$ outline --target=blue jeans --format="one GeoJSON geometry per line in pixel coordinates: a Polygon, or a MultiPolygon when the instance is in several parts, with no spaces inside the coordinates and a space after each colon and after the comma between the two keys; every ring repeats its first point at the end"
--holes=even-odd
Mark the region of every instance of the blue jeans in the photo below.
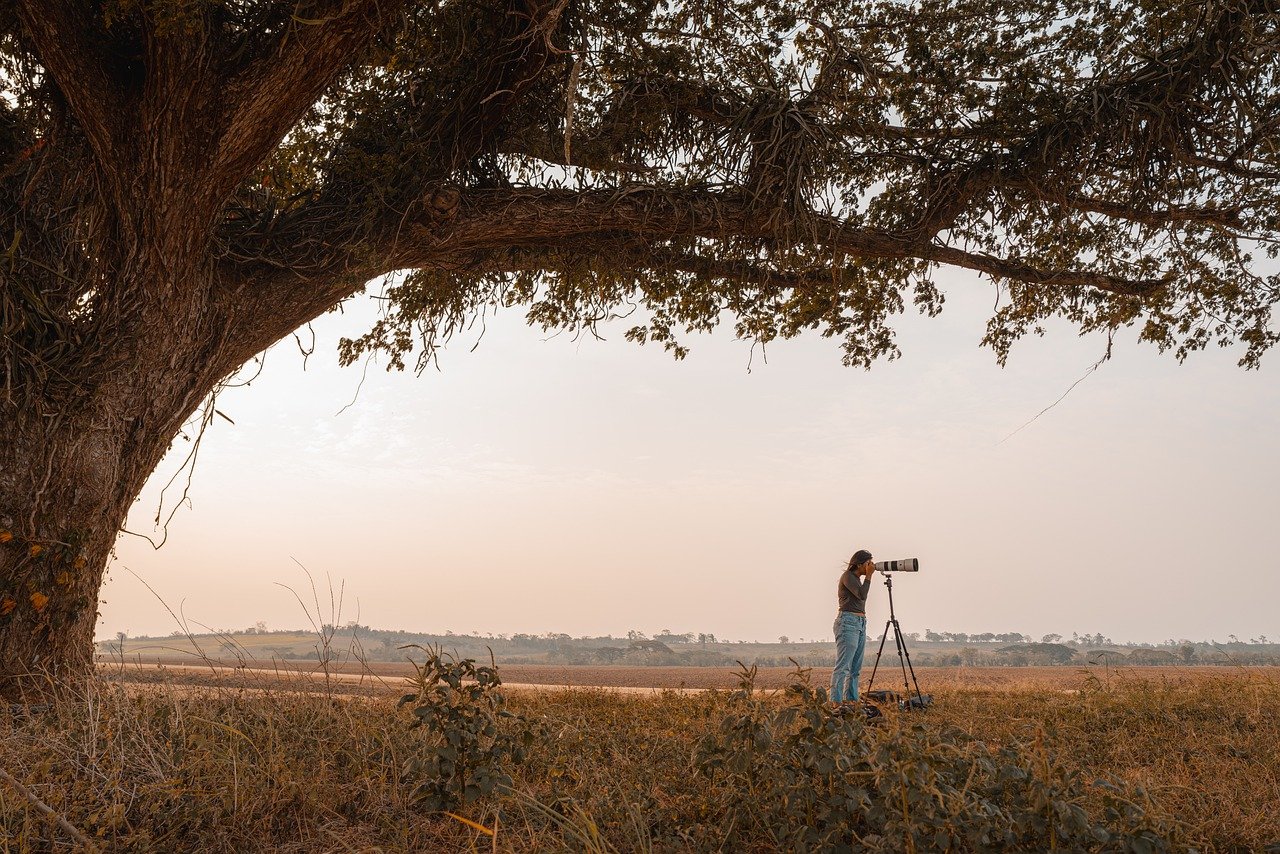
{"type": "Polygon", "coordinates": [[[847,612],[841,612],[837,617],[833,627],[836,643],[836,660],[833,673],[830,698],[832,702],[856,701],[859,697],[859,681],[866,639],[866,619],[864,615],[847,612]]]}

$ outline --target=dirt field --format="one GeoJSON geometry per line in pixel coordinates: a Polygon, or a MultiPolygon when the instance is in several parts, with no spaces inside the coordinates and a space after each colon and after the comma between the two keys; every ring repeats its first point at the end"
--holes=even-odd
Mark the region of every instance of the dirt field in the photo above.
{"type": "MultiPolygon", "coordinates": [[[[1253,674],[1280,682],[1280,668],[1189,666],[1110,667],[1098,666],[1018,667],[925,667],[914,670],[922,692],[1076,690],[1092,679],[1176,683],[1214,676],[1253,674]]],[[[739,684],[733,669],[705,667],[528,665],[499,665],[499,672],[508,688],[596,687],[646,691],[668,689],[733,689],[739,684]]],[[[134,659],[123,664],[103,662],[99,665],[106,674],[117,673],[130,680],[163,678],[170,681],[241,683],[248,685],[302,679],[323,684],[325,674],[318,667],[293,661],[255,662],[240,668],[233,662],[197,663],[188,658],[159,657],[134,659]]],[[[407,663],[373,663],[336,663],[329,667],[330,679],[348,690],[353,686],[364,686],[371,691],[397,692],[413,671],[407,663]]],[[[771,667],[759,669],[755,685],[764,689],[779,689],[790,683],[793,668],[771,667]]],[[[902,689],[904,677],[895,660],[893,669],[877,671],[873,688],[902,689]]],[[[824,684],[830,677],[830,668],[812,668],[810,675],[815,684],[824,684]]],[[[862,683],[865,688],[871,671],[864,669],[862,683]]]]}

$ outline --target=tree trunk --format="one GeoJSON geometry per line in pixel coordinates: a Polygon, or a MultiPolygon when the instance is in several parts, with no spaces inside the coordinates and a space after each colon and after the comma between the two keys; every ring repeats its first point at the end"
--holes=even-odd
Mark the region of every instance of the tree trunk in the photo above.
{"type": "Polygon", "coordinates": [[[128,507],[117,499],[113,473],[118,438],[95,433],[88,425],[41,424],[35,419],[10,411],[3,418],[4,447],[0,451],[0,539],[8,540],[0,548],[0,693],[13,697],[26,693],[44,679],[57,680],[64,669],[88,664],[97,612],[97,591],[114,537],[128,507]]]}
{"type": "Polygon", "coordinates": [[[188,418],[217,384],[252,353],[230,354],[225,347],[226,326],[210,322],[209,304],[184,305],[166,304],[180,320],[176,322],[160,313],[135,315],[108,359],[99,363],[98,370],[62,377],[73,390],[56,403],[47,397],[23,404],[0,397],[0,697],[17,698],[41,693],[91,666],[100,585],[115,541],[134,500],[188,418]]]}
{"type": "Polygon", "coordinates": [[[40,417],[0,407],[0,502],[0,613],[0,695],[14,699],[46,691],[74,672],[83,672],[91,663],[99,588],[115,538],[138,491],[163,452],[168,440],[139,441],[136,433],[124,428],[130,419],[91,418],[84,413],[40,417]]]}

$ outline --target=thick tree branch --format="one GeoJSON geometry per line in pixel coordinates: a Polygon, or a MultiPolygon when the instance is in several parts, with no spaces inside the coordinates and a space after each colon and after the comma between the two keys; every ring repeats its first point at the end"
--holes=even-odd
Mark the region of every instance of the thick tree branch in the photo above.
{"type": "Polygon", "coordinates": [[[745,194],[635,187],[609,191],[503,190],[440,191],[364,246],[342,248],[342,234],[314,231],[301,219],[278,233],[271,255],[224,260],[223,279],[243,306],[239,314],[252,324],[255,317],[269,318],[278,337],[357,291],[364,282],[398,269],[467,267],[478,273],[528,269],[539,250],[617,264],[621,270],[658,265],[715,278],[740,278],[745,282],[789,286],[830,280],[831,273],[777,269],[747,260],[716,260],[670,248],[693,239],[722,242],[727,246],[753,246],[766,255],[770,249],[797,242],[840,263],[876,259],[914,259],[961,267],[1008,280],[1097,290],[1128,296],[1144,296],[1165,284],[1162,280],[1132,280],[1089,270],[1044,269],[1028,261],[966,251],[879,230],[854,227],[836,218],[810,214],[801,233],[784,235],[760,217],[745,194]]]}
{"type": "Polygon", "coordinates": [[[981,272],[995,278],[1033,284],[1041,284],[1078,289],[1093,289],[1124,296],[1148,296],[1168,282],[1164,279],[1135,280],[1087,270],[1047,270],[1014,258],[1003,258],[985,253],[974,253],[947,246],[929,245],[911,253],[913,257],[981,272]]]}
{"type": "Polygon", "coordinates": [[[472,195],[456,220],[431,236],[422,229],[416,232],[427,239],[425,244],[401,247],[390,253],[391,264],[401,267],[429,266],[436,254],[552,244],[589,253],[596,251],[591,241],[621,235],[655,243],[688,236],[729,242],[747,240],[767,246],[787,237],[831,255],[856,258],[917,259],[953,265],[1023,282],[1093,288],[1123,295],[1142,295],[1162,285],[1161,280],[1130,280],[1091,271],[1045,270],[1026,262],[915,241],[901,235],[874,229],[855,228],[836,218],[813,215],[795,235],[780,235],[774,227],[758,218],[749,199],[739,195],[698,191],[671,191],[636,189],[613,192],[511,191],[472,195]]]}
{"type": "Polygon", "coordinates": [[[1025,189],[1035,198],[1056,204],[1079,212],[1100,214],[1113,218],[1155,226],[1166,226],[1181,223],[1193,223],[1205,225],[1215,225],[1233,229],[1242,228],[1241,211],[1237,208],[1220,208],[1173,205],[1163,208],[1143,208],[1109,200],[1088,197],[1072,193],[1058,192],[1028,185],[1025,189]]]}
{"type": "Polygon", "coordinates": [[[341,72],[406,5],[407,0],[327,0],[299,9],[266,50],[227,82],[225,101],[229,109],[212,159],[213,189],[218,199],[224,198],[276,148],[282,138],[341,72]]]}
{"type": "Polygon", "coordinates": [[[113,75],[110,63],[103,49],[107,36],[98,24],[98,4],[71,0],[18,0],[17,10],[23,31],[41,64],[53,79],[89,143],[104,172],[116,161],[120,153],[125,92],[113,75]]]}

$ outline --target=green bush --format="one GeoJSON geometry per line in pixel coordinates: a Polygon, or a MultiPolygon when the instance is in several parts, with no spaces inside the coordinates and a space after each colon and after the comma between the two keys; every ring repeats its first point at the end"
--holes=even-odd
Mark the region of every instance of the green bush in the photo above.
{"type": "Polygon", "coordinates": [[[869,727],[861,713],[851,715],[827,702],[826,691],[810,686],[807,671],[800,670],[782,705],[757,698],[753,685],[755,669],[742,668],[742,688],[732,696],[733,712],[723,718],[719,731],[701,740],[695,761],[724,817],[724,848],[764,839],[780,849],[791,851],[932,851],[977,850],[1158,852],[1176,848],[1174,828],[1148,820],[1143,794],[1111,781],[1085,779],[1061,766],[1044,737],[1029,743],[1012,742],[993,750],[956,728],[891,714],[882,726],[869,727]],[[1097,821],[1085,810],[1086,791],[1091,785],[1102,788],[1103,814],[1097,821]]]}
{"type": "Polygon", "coordinates": [[[513,783],[507,765],[523,761],[537,731],[527,720],[505,709],[506,699],[499,689],[501,682],[495,666],[477,666],[473,659],[454,659],[437,648],[417,647],[427,654],[424,663],[415,665],[415,692],[402,697],[398,706],[412,705],[412,728],[421,729],[424,735],[412,756],[405,763],[403,773],[412,786],[411,798],[431,811],[449,810],[469,804],[498,791],[509,791],[513,783]]]}

